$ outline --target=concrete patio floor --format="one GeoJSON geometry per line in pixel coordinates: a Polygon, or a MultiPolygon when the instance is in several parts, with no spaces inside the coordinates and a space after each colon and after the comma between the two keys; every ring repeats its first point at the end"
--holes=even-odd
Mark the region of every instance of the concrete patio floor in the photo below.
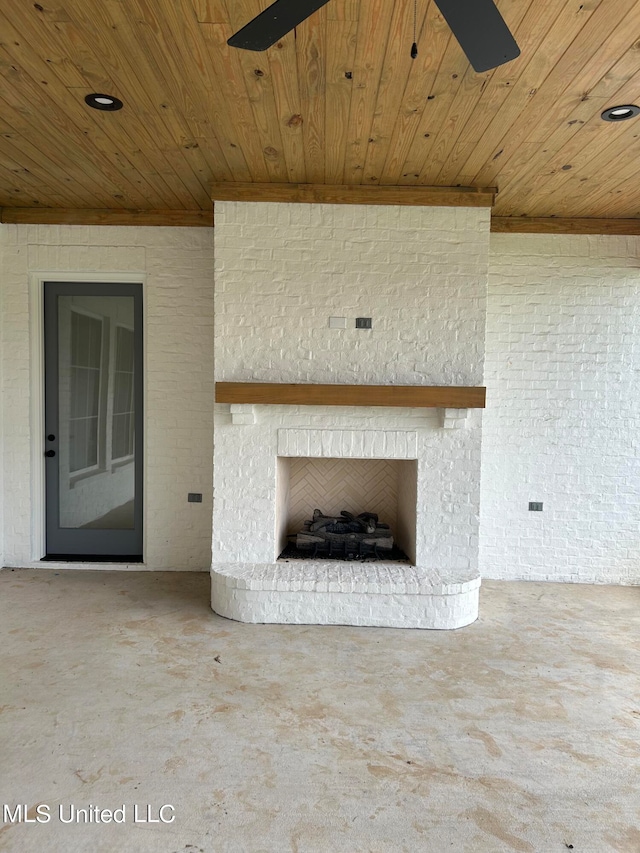
{"type": "Polygon", "coordinates": [[[1,680],[0,687],[0,802],[25,805],[34,819],[38,803],[50,807],[49,823],[0,824],[0,851],[220,853],[362,853],[512,851],[599,853],[640,851],[640,588],[492,582],[482,585],[479,622],[454,632],[370,628],[244,625],[215,616],[208,608],[209,578],[207,574],[6,570],[0,571],[1,680]],[[75,808],[125,809],[125,823],[61,823],[59,805],[65,818],[75,808]],[[156,817],[165,803],[175,808],[173,823],[134,823],[133,806],[138,805],[138,817],[156,817]]]}

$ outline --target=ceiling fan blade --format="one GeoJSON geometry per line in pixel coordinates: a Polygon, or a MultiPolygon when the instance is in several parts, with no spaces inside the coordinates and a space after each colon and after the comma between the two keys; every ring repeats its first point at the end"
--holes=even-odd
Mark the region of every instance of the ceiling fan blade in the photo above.
{"type": "Polygon", "coordinates": [[[226,42],[229,46],[256,51],[263,51],[272,45],[320,8],[330,0],[277,0],[275,2],[236,33],[226,42]]]}
{"type": "Polygon", "coordinates": [[[499,11],[492,0],[435,0],[436,4],[470,62],[476,72],[482,72],[496,67],[514,59],[520,55],[520,50],[499,11]]]}

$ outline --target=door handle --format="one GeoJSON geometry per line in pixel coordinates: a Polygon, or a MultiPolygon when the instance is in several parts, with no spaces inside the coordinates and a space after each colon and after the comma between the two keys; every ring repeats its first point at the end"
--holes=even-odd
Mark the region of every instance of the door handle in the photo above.
{"type": "Polygon", "coordinates": [[[54,450],[49,450],[45,452],[45,456],[50,458],[55,457],[56,453],[54,450]]]}

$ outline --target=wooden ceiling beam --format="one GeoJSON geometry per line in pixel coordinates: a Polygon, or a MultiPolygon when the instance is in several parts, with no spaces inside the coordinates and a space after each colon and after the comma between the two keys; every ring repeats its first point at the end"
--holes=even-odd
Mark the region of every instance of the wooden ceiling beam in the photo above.
{"type": "MultiPolygon", "coordinates": [[[[0,223],[10,224],[55,224],[194,227],[214,227],[213,210],[148,210],[5,207],[0,209],[0,223]]],[[[640,235],[640,219],[569,218],[500,217],[492,216],[491,221],[491,233],[570,234],[617,235],[640,235]]],[[[366,187],[357,189],[367,190],[375,188],[366,187]]],[[[413,203],[393,201],[388,203],[413,203]]],[[[260,199],[273,201],[277,199],[260,199]]]]}
{"type": "Polygon", "coordinates": [[[211,227],[213,226],[213,210],[135,210],[113,209],[82,209],[5,207],[0,209],[0,223],[25,224],[106,225],[135,226],[211,227]]]}
{"type": "Polygon", "coordinates": [[[224,182],[212,184],[212,201],[235,201],[346,204],[432,206],[492,207],[496,188],[454,187],[329,185],[313,184],[224,182]]]}
{"type": "Polygon", "coordinates": [[[491,233],[526,233],[549,234],[583,234],[606,235],[640,235],[640,219],[570,218],[505,217],[492,216],[491,221],[491,233]]]}

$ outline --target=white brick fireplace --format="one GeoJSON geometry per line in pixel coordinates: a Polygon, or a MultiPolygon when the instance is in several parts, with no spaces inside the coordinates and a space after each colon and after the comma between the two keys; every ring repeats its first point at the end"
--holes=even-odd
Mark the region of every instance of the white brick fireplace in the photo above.
{"type": "MultiPolygon", "coordinates": [[[[376,625],[453,629],[477,618],[479,578],[477,566],[480,478],[481,410],[354,406],[259,405],[245,407],[216,403],[214,422],[214,485],[212,607],[219,614],[244,621],[376,625]],[[397,466],[396,537],[402,543],[409,562],[278,561],[288,531],[289,471],[293,459],[388,460],[397,466]]],[[[483,208],[430,208],[250,203],[217,203],[215,238],[215,381],[356,385],[482,386],[490,212],[483,208]],[[372,329],[355,329],[355,317],[372,317],[372,329]],[[329,317],[346,318],[346,328],[329,328],[329,317]]]]}

